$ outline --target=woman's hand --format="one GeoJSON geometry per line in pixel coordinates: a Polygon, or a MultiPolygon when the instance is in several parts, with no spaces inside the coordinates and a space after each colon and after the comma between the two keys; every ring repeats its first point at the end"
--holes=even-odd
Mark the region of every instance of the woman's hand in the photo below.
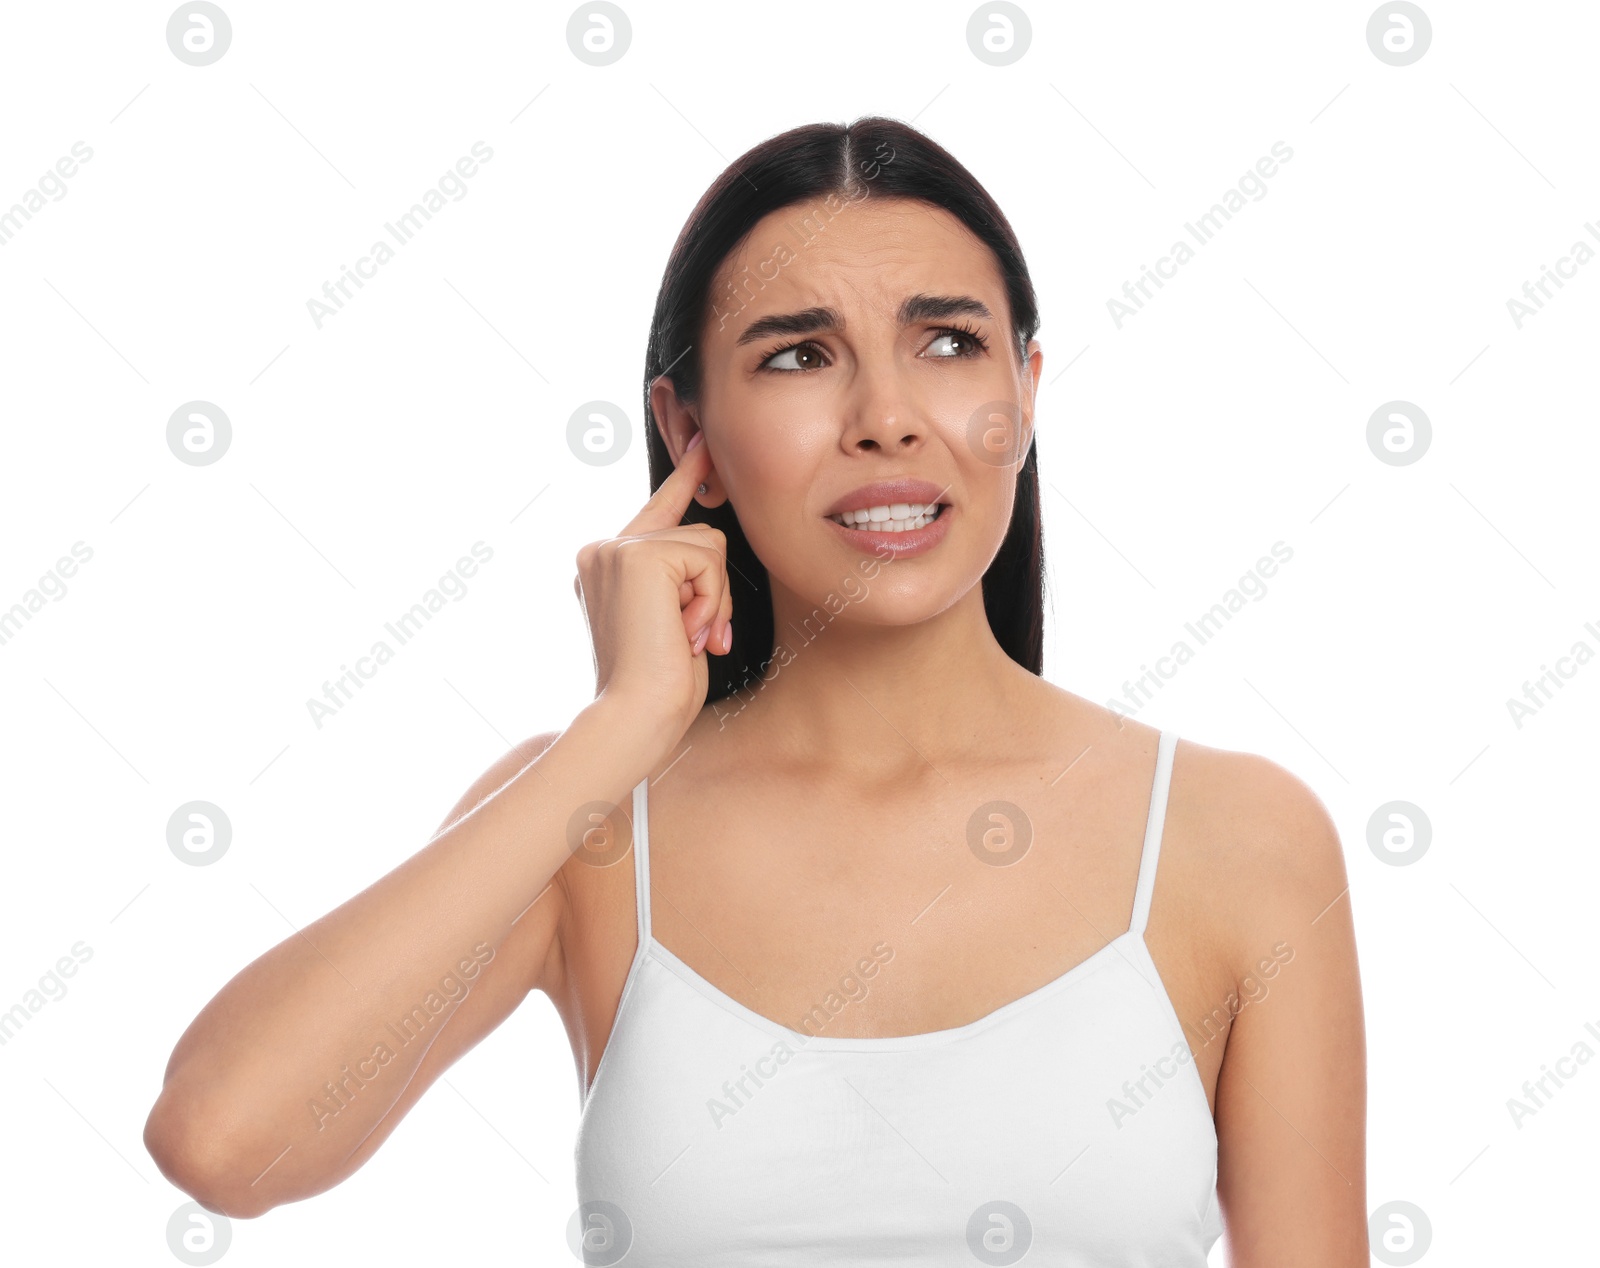
{"type": "Polygon", "coordinates": [[[697,430],[673,472],[617,536],[589,543],[578,551],[575,590],[583,604],[593,646],[596,671],[596,699],[623,705],[619,715],[674,730],[662,739],[663,751],[676,743],[703,706],[708,684],[707,648],[722,655],[731,650],[732,602],[726,572],[726,536],[709,525],[679,525],[696,489],[713,467],[697,430]]]}

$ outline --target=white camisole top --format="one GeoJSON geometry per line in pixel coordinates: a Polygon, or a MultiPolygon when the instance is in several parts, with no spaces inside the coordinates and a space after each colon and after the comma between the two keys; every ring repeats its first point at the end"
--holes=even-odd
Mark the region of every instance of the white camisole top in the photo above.
{"type": "MultiPolygon", "coordinates": [[[[1217,1137],[1206,1094],[1181,1024],[1143,938],[1157,869],[1176,735],[1161,733],[1130,927],[1094,954],[1043,986],[966,1025],[907,1036],[851,1038],[793,1030],[731,999],[653,938],[650,928],[647,776],[632,791],[638,943],[601,1061],[583,1100],[575,1151],[578,1206],[567,1235],[582,1263],[651,1268],[811,1268],[815,1265],[1049,1265],[1070,1268],[1201,1268],[1222,1230],[1216,1199],[1217,1137]]],[[[876,960],[861,961],[862,978],[877,972],[876,960]]]]}

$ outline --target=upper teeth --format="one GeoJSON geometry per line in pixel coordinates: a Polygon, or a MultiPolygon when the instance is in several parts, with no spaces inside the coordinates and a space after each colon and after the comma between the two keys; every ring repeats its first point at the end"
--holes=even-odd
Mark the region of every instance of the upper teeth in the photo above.
{"type": "Polygon", "coordinates": [[[911,531],[925,526],[936,517],[940,503],[918,504],[896,503],[843,512],[829,516],[833,521],[847,527],[866,526],[875,531],[911,531]]]}

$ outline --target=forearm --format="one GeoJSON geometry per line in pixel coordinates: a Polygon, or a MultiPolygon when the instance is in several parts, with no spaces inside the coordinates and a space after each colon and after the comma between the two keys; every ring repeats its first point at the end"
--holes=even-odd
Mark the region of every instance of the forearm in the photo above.
{"type": "Polygon", "coordinates": [[[258,958],[227,983],[193,1021],[175,1049],[145,1136],[153,1154],[185,1189],[203,1189],[219,1207],[231,1201],[245,1213],[320,1191],[392,1109],[431,1047],[523,912],[544,892],[591,822],[584,812],[619,804],[654,760],[648,737],[614,711],[596,705],[584,711],[543,753],[443,829],[416,854],[337,908],[258,958]]]}

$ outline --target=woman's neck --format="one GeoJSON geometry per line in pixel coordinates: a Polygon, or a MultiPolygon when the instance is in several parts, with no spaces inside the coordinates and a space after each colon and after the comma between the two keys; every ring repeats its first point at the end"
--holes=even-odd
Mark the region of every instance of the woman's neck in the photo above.
{"type": "Polygon", "coordinates": [[[795,602],[774,585],[775,646],[770,660],[747,685],[713,706],[719,731],[730,734],[743,725],[750,740],[779,760],[787,753],[797,760],[814,760],[817,754],[849,754],[852,767],[869,770],[879,756],[887,769],[902,768],[907,758],[952,746],[968,748],[973,735],[990,734],[1016,716],[1025,694],[1040,681],[999,647],[989,626],[979,588],[942,613],[915,624],[866,624],[848,607],[834,615],[824,608],[795,602]]]}

